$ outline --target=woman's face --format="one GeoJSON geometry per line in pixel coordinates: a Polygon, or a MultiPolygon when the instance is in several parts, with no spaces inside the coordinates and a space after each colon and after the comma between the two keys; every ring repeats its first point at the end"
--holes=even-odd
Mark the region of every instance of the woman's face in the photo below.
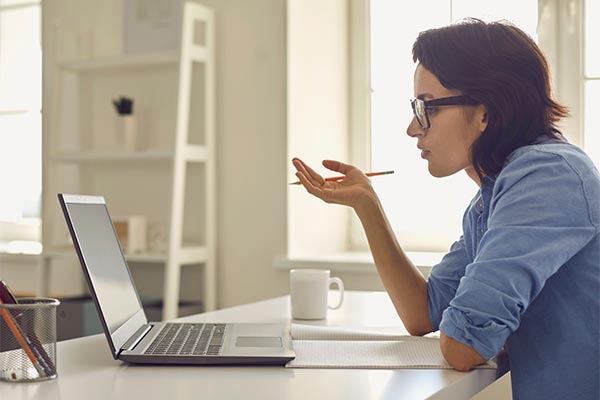
{"type": "MultiPolygon", "coordinates": [[[[470,148],[474,141],[481,135],[487,124],[487,119],[484,106],[479,106],[444,106],[428,109],[430,124],[429,129],[423,129],[414,116],[407,129],[407,134],[418,139],[417,146],[421,151],[421,156],[428,161],[428,168],[431,175],[437,177],[449,176],[464,169],[472,178],[476,178],[470,158],[470,148]]],[[[439,81],[436,76],[419,64],[416,69],[414,77],[414,89],[415,97],[426,101],[446,97],[461,95],[458,91],[446,89],[439,81]]]]}

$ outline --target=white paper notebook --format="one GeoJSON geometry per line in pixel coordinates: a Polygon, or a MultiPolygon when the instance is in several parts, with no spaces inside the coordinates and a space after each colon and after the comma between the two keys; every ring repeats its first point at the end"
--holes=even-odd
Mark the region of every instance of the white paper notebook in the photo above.
{"type": "MultiPolygon", "coordinates": [[[[378,369],[421,368],[436,368],[449,369],[453,368],[444,360],[441,352],[438,337],[422,337],[403,335],[396,330],[388,328],[350,328],[326,327],[296,324],[292,324],[291,331],[296,358],[287,364],[287,368],[355,368],[378,369]]],[[[491,361],[475,368],[496,368],[496,364],[491,361]]]]}

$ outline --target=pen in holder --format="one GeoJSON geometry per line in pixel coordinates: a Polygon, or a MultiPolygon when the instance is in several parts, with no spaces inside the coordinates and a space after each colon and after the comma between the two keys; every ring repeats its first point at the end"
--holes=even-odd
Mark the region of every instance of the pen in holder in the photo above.
{"type": "Polygon", "coordinates": [[[15,382],[40,381],[57,378],[56,357],[56,309],[60,303],[57,299],[41,298],[20,298],[18,304],[9,304],[0,300],[0,380],[15,382]]]}
{"type": "Polygon", "coordinates": [[[117,100],[113,100],[113,103],[117,112],[116,129],[116,141],[117,147],[121,147],[126,151],[135,151],[137,147],[136,138],[136,119],[133,110],[133,100],[126,97],[121,97],[117,100]]]}

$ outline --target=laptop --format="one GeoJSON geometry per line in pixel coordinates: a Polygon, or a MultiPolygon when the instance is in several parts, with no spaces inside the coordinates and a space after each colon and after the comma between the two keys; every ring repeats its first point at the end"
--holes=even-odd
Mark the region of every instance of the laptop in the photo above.
{"type": "Polygon", "coordinates": [[[59,199],[72,239],[93,298],[111,351],[114,358],[131,363],[168,364],[249,364],[284,365],[295,357],[289,331],[289,324],[203,323],[182,323],[148,322],[117,236],[104,198],[100,196],[58,194],[59,199]]]}

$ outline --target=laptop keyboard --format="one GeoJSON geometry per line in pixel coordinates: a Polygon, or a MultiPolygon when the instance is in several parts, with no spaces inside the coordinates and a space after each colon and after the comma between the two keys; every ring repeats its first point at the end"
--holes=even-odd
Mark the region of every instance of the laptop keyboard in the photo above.
{"type": "Polygon", "coordinates": [[[221,353],[226,324],[204,324],[182,323],[167,323],[163,327],[159,334],[145,351],[144,354],[159,355],[201,355],[216,356],[221,353]]]}

